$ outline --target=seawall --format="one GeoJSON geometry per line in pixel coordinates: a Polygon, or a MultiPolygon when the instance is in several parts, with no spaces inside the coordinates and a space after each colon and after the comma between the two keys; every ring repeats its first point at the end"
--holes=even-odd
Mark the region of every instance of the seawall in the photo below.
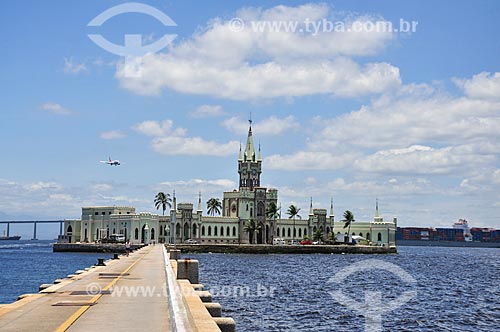
{"type": "MultiPolygon", "coordinates": [[[[99,253],[124,253],[126,252],[124,244],[105,244],[83,243],[53,243],[53,252],[76,252],[99,253]]],[[[131,249],[135,250],[145,246],[146,245],[141,244],[139,245],[131,245],[131,249]]]]}
{"type": "Polygon", "coordinates": [[[250,254],[393,254],[397,253],[397,247],[392,247],[349,245],[270,245],[230,244],[180,244],[176,247],[186,253],[227,253],[250,254]]]}

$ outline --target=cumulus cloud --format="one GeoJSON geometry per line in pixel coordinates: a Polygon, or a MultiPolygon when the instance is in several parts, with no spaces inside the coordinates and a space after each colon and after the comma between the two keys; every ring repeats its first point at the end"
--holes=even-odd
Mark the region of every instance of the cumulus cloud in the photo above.
{"type": "Polygon", "coordinates": [[[73,114],[73,111],[69,109],[64,107],[61,105],[57,103],[52,102],[48,102],[41,105],[41,109],[45,110],[57,115],[68,115],[73,114]]]}
{"type": "Polygon", "coordinates": [[[500,100],[500,72],[491,73],[487,72],[482,72],[469,79],[459,79],[455,78],[454,81],[460,88],[462,88],[466,95],[472,98],[485,99],[500,100]]]}
{"type": "Polygon", "coordinates": [[[215,117],[220,116],[225,114],[221,105],[201,105],[191,112],[190,113],[191,117],[196,118],[202,118],[215,117]]]}
{"type": "MultiPolygon", "coordinates": [[[[126,74],[131,71],[127,63],[121,63],[117,69],[116,76],[123,87],[139,94],[148,95],[158,94],[165,88],[188,94],[199,94],[237,100],[249,100],[261,98],[291,97],[318,94],[326,94],[343,97],[348,97],[379,93],[396,88],[401,84],[399,69],[387,63],[369,63],[361,65],[349,58],[355,56],[373,55],[386,46],[395,37],[389,32],[313,32],[308,30],[306,20],[319,21],[333,17],[339,19],[339,13],[334,13],[329,6],[309,4],[297,7],[279,6],[265,10],[248,7],[237,14],[244,23],[244,29],[236,31],[229,20],[212,19],[206,28],[196,33],[190,38],[171,47],[168,54],[149,54],[140,59],[142,63],[140,74],[133,78],[126,74]],[[257,28],[255,22],[280,22],[284,21],[297,22],[295,29],[257,28]]],[[[348,27],[355,23],[383,19],[379,17],[349,15],[340,20],[348,27]]]]}
{"type": "Polygon", "coordinates": [[[100,136],[102,139],[109,140],[121,139],[127,136],[122,132],[118,130],[112,130],[114,131],[109,131],[101,133],[100,136]]]}
{"type": "MultiPolygon", "coordinates": [[[[255,135],[278,135],[286,132],[295,130],[301,128],[297,120],[293,115],[291,115],[281,118],[275,116],[271,116],[267,118],[257,122],[252,122],[252,130],[255,135]]],[[[230,131],[237,134],[240,134],[248,130],[248,120],[246,120],[241,117],[232,117],[223,121],[223,126],[230,131]]]]}
{"type": "Polygon", "coordinates": [[[193,155],[225,156],[237,153],[239,145],[238,141],[230,141],[226,143],[221,143],[214,141],[204,139],[200,137],[191,137],[187,135],[187,130],[183,128],[173,128],[173,120],[165,120],[161,122],[157,121],[145,121],[134,126],[133,129],[141,134],[152,137],[151,146],[157,152],[168,155],[193,155]]]}

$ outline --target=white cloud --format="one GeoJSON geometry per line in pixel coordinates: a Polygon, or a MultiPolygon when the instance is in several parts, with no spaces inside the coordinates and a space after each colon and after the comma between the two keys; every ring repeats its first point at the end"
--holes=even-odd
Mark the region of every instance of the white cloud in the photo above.
{"type": "Polygon", "coordinates": [[[247,8],[236,14],[246,22],[244,31],[233,31],[230,20],[212,19],[206,28],[194,34],[191,38],[171,47],[168,54],[149,54],[141,59],[142,65],[140,75],[129,77],[130,70],[124,62],[118,66],[116,76],[123,87],[139,94],[148,95],[158,94],[165,88],[188,94],[199,94],[237,100],[249,100],[263,98],[290,97],[320,94],[348,97],[379,93],[396,88],[401,84],[399,69],[387,63],[368,63],[361,66],[348,57],[353,56],[373,55],[386,46],[394,37],[391,33],[363,32],[333,32],[307,33],[305,19],[321,21],[332,17],[345,21],[348,26],[356,21],[380,20],[380,17],[347,15],[342,20],[339,13],[332,12],[330,6],[310,4],[297,7],[277,6],[266,10],[247,8]],[[280,21],[284,20],[301,21],[296,31],[274,31],[254,29],[251,24],[260,21],[280,21]]]}
{"type": "Polygon", "coordinates": [[[127,136],[122,132],[118,130],[112,130],[114,131],[109,131],[101,133],[100,136],[102,139],[109,140],[121,139],[127,136]]]}
{"type": "Polygon", "coordinates": [[[84,71],[87,71],[87,67],[86,67],[85,63],[75,63],[73,59],[74,58],[64,58],[64,72],[66,73],[73,74],[77,74],[84,71]]]}
{"type": "Polygon", "coordinates": [[[41,181],[33,183],[24,185],[24,188],[29,191],[33,191],[50,190],[58,190],[62,189],[62,186],[57,183],[53,182],[46,182],[41,181]]]}
{"type": "MultiPolygon", "coordinates": [[[[299,123],[293,115],[291,115],[281,118],[275,116],[271,116],[258,122],[252,122],[252,130],[255,135],[259,135],[263,136],[268,135],[278,135],[287,132],[296,130],[300,128],[299,123]]],[[[239,134],[246,132],[248,129],[248,121],[240,117],[232,117],[223,121],[223,126],[230,131],[234,133],[239,134]]]]}
{"type": "Polygon", "coordinates": [[[220,116],[225,114],[221,105],[201,105],[191,112],[190,111],[190,115],[194,118],[202,118],[215,117],[220,116]]]}
{"type": "Polygon", "coordinates": [[[161,122],[155,121],[145,121],[134,126],[133,129],[142,134],[153,137],[151,144],[155,151],[167,155],[196,155],[225,156],[237,153],[239,145],[238,141],[230,141],[226,143],[221,143],[214,141],[207,141],[200,137],[191,137],[187,136],[187,131],[183,128],[173,128],[173,122],[170,120],[165,120],[161,122]]]}
{"type": "Polygon", "coordinates": [[[61,105],[57,103],[52,102],[48,102],[41,105],[41,109],[48,111],[54,114],[61,115],[68,115],[73,114],[73,111],[69,110],[71,109],[66,108],[61,105]]]}
{"type": "Polygon", "coordinates": [[[498,100],[500,100],[500,72],[491,73],[487,72],[482,72],[469,79],[454,79],[454,82],[461,88],[462,88],[466,95],[472,98],[498,100]]]}
{"type": "Polygon", "coordinates": [[[113,190],[113,186],[109,184],[103,183],[99,183],[101,184],[96,184],[91,186],[91,190],[97,192],[108,192],[112,190],[113,190]]]}

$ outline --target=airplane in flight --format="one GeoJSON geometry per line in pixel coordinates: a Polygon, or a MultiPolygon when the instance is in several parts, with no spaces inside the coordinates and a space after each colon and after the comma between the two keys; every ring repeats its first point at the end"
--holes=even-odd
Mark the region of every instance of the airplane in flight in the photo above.
{"type": "Polygon", "coordinates": [[[120,161],[118,160],[112,160],[110,156],[108,161],[99,161],[102,163],[107,164],[111,166],[117,166],[121,165],[120,161]]]}

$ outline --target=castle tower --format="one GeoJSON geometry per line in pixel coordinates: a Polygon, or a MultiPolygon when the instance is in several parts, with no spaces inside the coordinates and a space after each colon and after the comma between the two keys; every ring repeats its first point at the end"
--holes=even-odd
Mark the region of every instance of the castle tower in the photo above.
{"type": "Polygon", "coordinates": [[[238,162],[239,184],[239,188],[249,188],[252,192],[255,187],[260,187],[261,166],[262,162],[260,154],[260,144],[259,147],[259,157],[257,158],[255,149],[253,141],[252,130],[251,123],[252,125],[252,120],[249,120],[249,129],[245,149],[243,155],[239,157],[238,162]]]}

